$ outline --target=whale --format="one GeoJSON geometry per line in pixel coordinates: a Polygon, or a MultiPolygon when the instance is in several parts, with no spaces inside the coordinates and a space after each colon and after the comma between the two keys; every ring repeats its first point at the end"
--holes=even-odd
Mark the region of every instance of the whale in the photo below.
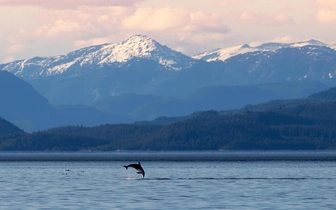
{"type": "Polygon", "coordinates": [[[145,172],[140,163],[139,161],[138,164],[130,164],[126,166],[123,166],[127,169],[126,170],[130,167],[134,168],[136,171],[136,173],[141,174],[144,179],[145,175],[145,172]]]}

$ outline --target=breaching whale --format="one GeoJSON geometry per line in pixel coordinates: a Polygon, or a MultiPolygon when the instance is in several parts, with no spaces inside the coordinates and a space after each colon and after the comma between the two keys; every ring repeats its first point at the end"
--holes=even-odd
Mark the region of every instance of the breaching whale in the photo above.
{"type": "Polygon", "coordinates": [[[126,169],[127,171],[128,167],[132,167],[133,168],[137,171],[136,173],[140,174],[144,177],[143,178],[145,177],[145,172],[140,163],[139,161],[138,164],[130,164],[126,166],[124,166],[126,169]]]}

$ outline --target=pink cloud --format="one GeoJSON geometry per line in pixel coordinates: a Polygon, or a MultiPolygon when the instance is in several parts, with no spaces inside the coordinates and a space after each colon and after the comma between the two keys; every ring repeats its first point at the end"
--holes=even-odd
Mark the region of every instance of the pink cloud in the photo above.
{"type": "MultiPolygon", "coordinates": [[[[126,7],[120,6],[97,7],[79,6],[74,9],[55,10],[43,9],[34,10],[35,12],[29,20],[34,21],[34,25],[28,25],[22,24],[17,26],[14,31],[7,35],[6,46],[3,52],[6,56],[16,56],[20,51],[37,48],[37,44],[31,44],[31,40],[37,43],[67,43],[67,49],[69,45],[76,49],[87,46],[105,43],[115,43],[124,40],[134,33],[142,33],[154,38],[161,42],[186,53],[190,53],[196,50],[195,42],[205,47],[210,39],[217,43],[222,43],[227,37],[230,31],[225,19],[218,14],[182,8],[158,7],[147,7],[145,8],[133,6],[126,7]],[[16,28],[23,28],[20,31],[16,28]]],[[[31,5],[37,1],[27,1],[31,5]]],[[[34,50],[35,55],[40,55],[38,51],[34,50]]],[[[81,5],[85,5],[85,1],[80,1],[81,5]]],[[[40,52],[46,52],[41,46],[40,52]]],[[[4,1],[0,0],[0,4],[4,1]]],[[[52,8],[49,4],[48,8],[52,8]]]]}
{"type": "Polygon", "coordinates": [[[46,38],[44,39],[55,38],[59,38],[71,40],[75,39],[84,40],[82,39],[98,38],[110,33],[114,33],[122,29],[120,24],[124,18],[134,13],[134,7],[111,7],[98,7],[92,8],[86,7],[80,8],[74,11],[62,10],[52,12],[48,11],[41,13],[39,19],[43,20],[42,24],[34,30],[35,35],[40,38],[46,38]]]}
{"type": "Polygon", "coordinates": [[[336,1],[334,0],[316,0],[318,6],[322,8],[328,8],[334,10],[336,10],[336,1]]]}
{"type": "Polygon", "coordinates": [[[95,38],[84,40],[75,40],[73,43],[76,48],[81,48],[89,46],[102,44],[107,43],[111,42],[110,41],[110,39],[106,37],[104,38],[95,38]]]}
{"type": "Polygon", "coordinates": [[[0,6],[10,6],[15,7],[26,6],[41,7],[51,9],[74,9],[81,6],[91,6],[89,7],[96,6],[100,7],[109,6],[132,6],[136,4],[137,3],[144,1],[145,0],[0,0],[0,6]]]}
{"type": "Polygon", "coordinates": [[[158,31],[173,30],[177,30],[181,32],[216,32],[227,33],[229,30],[228,26],[225,24],[223,18],[216,14],[208,14],[202,11],[196,11],[196,12],[185,9],[179,8],[172,8],[166,7],[164,8],[139,8],[133,15],[128,17],[123,20],[123,26],[128,29],[146,31],[158,31]]]}
{"type": "Polygon", "coordinates": [[[231,8],[236,8],[236,9],[241,7],[243,5],[250,4],[254,4],[255,2],[255,0],[248,0],[250,1],[242,0],[220,0],[222,1],[218,1],[217,5],[220,7],[224,8],[228,8],[233,9],[231,8]]]}
{"type": "Polygon", "coordinates": [[[222,17],[216,14],[206,14],[203,12],[195,12],[197,13],[192,13],[190,14],[191,24],[190,24],[192,31],[201,31],[213,33],[213,32],[218,33],[228,33],[230,30],[222,18],[222,17]]]}
{"type": "Polygon", "coordinates": [[[7,56],[2,59],[2,63],[7,63],[11,62],[15,60],[15,57],[13,56],[7,56]]]}
{"type": "Polygon", "coordinates": [[[278,36],[274,39],[270,41],[272,42],[285,43],[291,43],[296,42],[301,40],[296,38],[295,38],[291,36],[287,35],[288,36],[278,36]]]}
{"type": "Polygon", "coordinates": [[[124,27],[131,29],[136,29],[148,31],[160,31],[168,29],[180,28],[188,22],[189,17],[188,11],[184,9],[174,9],[166,7],[167,8],[161,8],[157,9],[153,8],[138,8],[134,14],[124,19],[123,22],[124,27]]]}
{"type": "Polygon", "coordinates": [[[25,50],[25,45],[23,44],[12,44],[14,45],[10,45],[5,48],[5,52],[8,54],[11,54],[21,52],[25,50]]]}
{"type": "Polygon", "coordinates": [[[336,23],[336,10],[331,10],[325,9],[327,10],[319,10],[317,14],[317,20],[322,23],[328,24],[329,23],[336,23]]]}
{"type": "Polygon", "coordinates": [[[336,1],[334,0],[316,0],[317,8],[317,20],[322,23],[326,24],[331,23],[336,23],[336,1]]]}
{"type": "Polygon", "coordinates": [[[244,12],[240,14],[240,19],[245,22],[259,25],[270,26],[276,26],[288,24],[294,24],[294,20],[290,17],[286,15],[281,14],[277,15],[260,15],[253,12],[244,12]]]}

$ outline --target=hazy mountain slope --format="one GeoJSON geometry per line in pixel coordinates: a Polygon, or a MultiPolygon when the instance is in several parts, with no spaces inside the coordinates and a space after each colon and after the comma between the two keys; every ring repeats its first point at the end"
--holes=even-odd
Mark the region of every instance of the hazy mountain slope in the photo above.
{"type": "Polygon", "coordinates": [[[307,97],[312,94],[324,91],[330,88],[330,86],[318,81],[302,81],[298,82],[285,82],[267,83],[254,85],[254,88],[255,87],[273,92],[275,95],[279,96],[278,99],[290,99],[303,98],[307,97]]]}
{"type": "Polygon", "coordinates": [[[108,112],[112,114],[127,115],[131,116],[130,113],[131,113],[135,110],[144,105],[152,102],[156,102],[163,99],[162,98],[161,96],[149,95],[129,94],[125,94],[123,95],[117,96],[113,96],[103,99],[97,101],[92,104],[92,106],[93,106],[103,111],[104,111],[108,112]]]}
{"type": "Polygon", "coordinates": [[[287,95],[291,96],[290,98],[306,97],[312,93],[327,89],[327,86],[319,82],[312,82],[290,83],[275,83],[258,85],[242,86],[210,86],[198,89],[187,97],[183,98],[150,95],[128,94],[117,96],[112,96],[108,98],[96,101],[93,106],[101,110],[115,115],[117,114],[127,116],[135,121],[152,120],[158,117],[163,116],[169,117],[176,116],[185,116],[197,111],[208,110],[225,110],[241,108],[248,104],[256,104],[276,99],[285,99],[287,95]]]}
{"type": "Polygon", "coordinates": [[[14,76],[8,72],[4,71],[0,71],[0,116],[9,121],[22,128],[26,130],[34,130],[43,127],[48,127],[54,124],[48,120],[53,117],[55,113],[52,106],[48,102],[47,100],[36,91],[34,89],[30,84],[14,76]]]}
{"type": "MultiPolygon", "coordinates": [[[[293,108],[292,109],[294,110],[298,108],[295,107],[321,107],[325,106],[328,107],[330,103],[333,104],[336,99],[336,88],[334,87],[324,90],[314,93],[306,97],[299,98],[295,99],[275,100],[269,101],[267,102],[254,105],[250,105],[246,106],[242,109],[239,109],[234,111],[232,111],[237,113],[247,111],[272,111],[276,110],[276,111],[293,108]]],[[[294,113],[296,112],[292,111],[290,112],[294,113]]]]}
{"type": "Polygon", "coordinates": [[[94,126],[106,123],[116,123],[130,121],[126,116],[121,117],[117,115],[108,114],[92,107],[82,105],[80,106],[68,106],[54,107],[49,104],[47,100],[36,91],[34,89],[31,85],[8,72],[4,71],[0,71],[0,117],[4,118],[19,127],[28,132],[47,129],[54,127],[69,125],[73,125],[94,126]]]}
{"type": "Polygon", "coordinates": [[[132,120],[126,116],[122,115],[108,113],[100,110],[93,107],[81,105],[72,105],[70,106],[56,106],[55,109],[58,115],[57,116],[56,121],[58,125],[66,126],[69,125],[93,126],[104,124],[112,124],[119,123],[132,122],[132,120]]]}
{"type": "Polygon", "coordinates": [[[11,123],[0,117],[0,136],[2,136],[15,133],[23,133],[23,130],[22,130],[18,127],[11,123]]]}

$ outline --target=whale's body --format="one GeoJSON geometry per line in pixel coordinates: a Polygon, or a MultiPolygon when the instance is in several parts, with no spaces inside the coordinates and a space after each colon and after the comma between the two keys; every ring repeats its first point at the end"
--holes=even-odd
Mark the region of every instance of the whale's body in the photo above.
{"type": "Polygon", "coordinates": [[[138,164],[130,164],[126,166],[124,166],[126,169],[127,171],[128,167],[132,167],[133,168],[137,171],[136,173],[140,174],[144,177],[143,178],[145,177],[145,172],[140,163],[139,161],[138,164]]]}

